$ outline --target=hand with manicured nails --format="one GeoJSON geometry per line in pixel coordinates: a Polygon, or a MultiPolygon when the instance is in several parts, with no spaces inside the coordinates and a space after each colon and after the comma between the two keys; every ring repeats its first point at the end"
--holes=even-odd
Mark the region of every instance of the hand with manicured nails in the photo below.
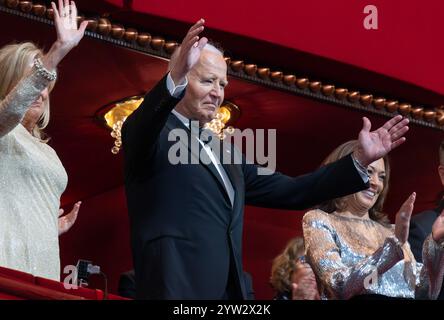
{"type": "Polygon", "coordinates": [[[403,204],[396,215],[395,226],[395,235],[398,240],[403,244],[407,241],[409,235],[410,221],[416,197],[416,193],[414,191],[409,197],[403,204]]]}
{"type": "Polygon", "coordinates": [[[52,7],[54,11],[54,23],[56,28],[57,36],[57,40],[65,47],[70,50],[74,47],[79,43],[83,36],[88,23],[86,20],[82,22],[79,28],[77,26],[77,9],[74,1],[69,2],[69,0],[58,0],[59,7],[58,10],[54,2],[51,3],[52,7]]]}
{"type": "Polygon", "coordinates": [[[54,2],[50,3],[54,11],[54,23],[57,34],[57,39],[47,54],[42,59],[44,66],[49,70],[54,70],[62,59],[79,43],[83,36],[88,23],[87,20],[81,23],[80,27],[77,27],[77,9],[74,1],[69,2],[69,0],[59,0],[58,3],[58,9],[54,2]]]}

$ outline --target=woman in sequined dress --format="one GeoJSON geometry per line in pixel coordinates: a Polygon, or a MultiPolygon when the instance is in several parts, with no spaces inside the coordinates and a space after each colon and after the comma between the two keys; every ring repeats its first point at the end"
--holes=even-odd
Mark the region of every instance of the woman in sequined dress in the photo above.
{"type": "Polygon", "coordinates": [[[48,144],[43,132],[49,120],[49,93],[54,85],[57,65],[79,42],[84,34],[86,22],[77,27],[77,12],[74,2],[59,0],[59,9],[52,3],[55,17],[54,21],[57,33],[57,39],[46,55],[32,43],[27,43],[8,45],[0,49],[0,202],[0,266],[20,270],[34,275],[60,281],[60,264],[58,236],[68,230],[74,224],[81,202],[76,203],[72,211],[63,217],[58,217],[64,212],[59,208],[61,195],[65,189],[67,182],[67,174],[56,153],[48,144]]]}
{"type": "MultiPolygon", "coordinates": [[[[389,186],[390,168],[387,157],[372,163],[367,167],[370,181],[368,189],[324,204],[317,209],[307,212],[303,219],[303,228],[306,253],[306,257],[314,270],[323,299],[347,299],[359,297],[376,298],[436,299],[441,287],[444,270],[444,211],[434,224],[432,233],[423,244],[423,264],[416,262],[407,241],[408,237],[410,219],[416,195],[414,192],[403,204],[397,214],[395,224],[391,225],[382,210],[389,186]]],[[[323,164],[328,164],[351,153],[357,144],[354,140],[340,146],[329,155],[323,164]]]]}

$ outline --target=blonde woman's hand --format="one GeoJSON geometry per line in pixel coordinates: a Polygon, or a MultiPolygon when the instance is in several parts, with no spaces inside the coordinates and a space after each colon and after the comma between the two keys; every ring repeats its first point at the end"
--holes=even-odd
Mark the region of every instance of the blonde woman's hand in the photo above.
{"type": "Polygon", "coordinates": [[[63,216],[64,210],[62,209],[59,210],[58,226],[58,230],[59,236],[62,234],[67,232],[74,224],[77,218],[81,203],[81,201],[78,201],[73,207],[73,208],[68,214],[64,215],[63,216]]]}
{"type": "Polygon", "coordinates": [[[69,0],[58,0],[58,9],[54,2],[51,3],[54,13],[54,23],[57,34],[57,39],[47,54],[42,58],[42,62],[46,69],[51,70],[55,70],[57,66],[60,62],[80,41],[83,38],[88,22],[85,21],[81,23],[80,27],[77,26],[77,9],[75,4],[73,1],[69,2],[69,0]]]}
{"type": "Polygon", "coordinates": [[[57,40],[65,49],[69,51],[78,44],[83,37],[86,28],[88,23],[87,21],[83,21],[79,28],[77,25],[77,10],[76,5],[74,1],[64,0],[58,0],[58,9],[53,1],[51,5],[54,11],[54,22],[57,34],[57,40]]]}

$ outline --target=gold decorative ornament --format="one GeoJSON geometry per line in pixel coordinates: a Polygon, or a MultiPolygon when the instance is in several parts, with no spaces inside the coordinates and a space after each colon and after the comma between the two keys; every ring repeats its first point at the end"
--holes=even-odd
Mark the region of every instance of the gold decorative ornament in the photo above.
{"type": "Polygon", "coordinates": [[[421,119],[423,118],[424,108],[420,107],[415,107],[411,109],[411,114],[414,119],[421,119]]]}
{"type": "MultiPolygon", "coordinates": [[[[140,96],[136,96],[114,103],[104,109],[108,111],[99,112],[98,116],[105,124],[108,128],[112,129],[111,135],[115,140],[114,145],[110,151],[114,154],[118,154],[122,145],[121,134],[121,129],[126,118],[139,107],[144,98],[140,96]]],[[[226,138],[227,134],[233,134],[235,129],[231,126],[240,116],[240,110],[238,106],[228,101],[224,101],[222,105],[220,106],[214,119],[205,125],[204,128],[210,130],[220,139],[226,138]]]]}
{"type": "Polygon", "coordinates": [[[295,84],[296,80],[296,76],[294,75],[285,75],[283,79],[283,81],[287,86],[291,86],[295,84]]]}
{"type": "Polygon", "coordinates": [[[360,97],[360,103],[364,106],[369,106],[372,102],[373,100],[373,96],[370,94],[365,94],[360,97]]]}
{"type": "Polygon", "coordinates": [[[34,15],[41,17],[45,15],[46,11],[46,6],[41,4],[34,4],[32,7],[32,11],[34,15]]]}
{"type": "Polygon", "coordinates": [[[340,100],[344,100],[346,97],[347,99],[348,89],[343,88],[339,88],[335,90],[335,94],[334,92],[336,98],[340,100]]]}
{"type": "Polygon", "coordinates": [[[89,22],[88,23],[86,28],[87,30],[92,32],[96,32],[98,26],[98,22],[97,19],[93,18],[85,18],[84,22],[85,21],[89,22]]]}
{"type": "Polygon", "coordinates": [[[436,120],[437,124],[441,126],[444,125],[444,112],[437,112],[436,116],[436,120]]]}
{"type": "Polygon", "coordinates": [[[436,113],[435,111],[425,111],[423,115],[424,120],[428,121],[429,122],[433,122],[435,121],[436,113]]]}
{"type": "MultiPolygon", "coordinates": [[[[332,97],[338,100],[334,101],[341,105],[347,105],[345,99],[353,103],[358,102],[368,110],[388,116],[385,111],[392,113],[398,112],[420,124],[443,129],[443,121],[444,106],[433,108],[432,106],[422,107],[417,106],[413,107],[407,102],[401,104],[394,100],[386,101],[389,99],[382,97],[375,98],[370,94],[361,95],[358,91],[349,92],[346,88],[335,89],[335,85],[323,85],[318,81],[312,81],[308,78],[299,78],[295,75],[291,74],[284,75],[281,71],[272,70],[265,66],[260,68],[254,63],[245,63],[241,60],[232,61],[231,57],[223,57],[230,69],[239,74],[234,75],[245,79],[247,74],[259,83],[273,85],[278,82],[287,86],[283,89],[297,94],[313,96],[325,100],[325,97],[332,97]],[[298,91],[297,89],[305,90],[309,88],[312,93],[298,91]]],[[[179,45],[176,41],[167,41],[160,37],[153,37],[148,33],[140,33],[136,29],[128,28],[118,24],[112,24],[107,15],[103,15],[99,18],[86,18],[80,15],[76,18],[79,25],[83,21],[88,21],[87,30],[105,37],[109,36],[118,40],[123,39],[128,43],[124,46],[140,51],[149,51],[148,46],[157,51],[162,50],[168,54],[172,54],[179,45]],[[143,50],[140,46],[148,49],[143,50]]],[[[6,7],[20,13],[9,13],[33,19],[29,14],[54,20],[54,11],[50,6],[46,7],[42,1],[6,0],[0,0],[0,7],[6,7]]],[[[158,55],[151,50],[150,54],[158,55]]],[[[363,109],[354,104],[355,108],[363,109]]],[[[99,38],[106,41],[110,39],[99,38]]]]}
{"type": "Polygon", "coordinates": [[[352,92],[348,92],[347,97],[347,98],[349,101],[354,103],[355,102],[359,101],[360,97],[360,93],[358,91],[354,91],[352,92]]]}
{"type": "Polygon", "coordinates": [[[399,109],[399,113],[405,116],[409,115],[409,114],[411,110],[411,106],[410,104],[406,104],[404,103],[400,105],[398,111],[399,109]]]}
{"type": "Polygon", "coordinates": [[[262,68],[258,68],[257,73],[258,77],[262,79],[268,79],[268,78],[270,74],[270,69],[268,68],[260,67],[262,68]]]}
{"type": "Polygon", "coordinates": [[[297,87],[301,89],[305,89],[307,88],[309,84],[309,80],[305,78],[299,78],[301,79],[297,79],[296,82],[297,87]]]}
{"type": "Polygon", "coordinates": [[[246,64],[244,67],[244,71],[246,74],[250,76],[254,76],[256,74],[257,70],[257,65],[253,64],[246,64]]]}
{"type": "Polygon", "coordinates": [[[373,100],[373,105],[378,109],[382,109],[385,105],[386,99],[384,98],[377,98],[373,100]]]}
{"type": "Polygon", "coordinates": [[[32,9],[33,4],[32,1],[20,1],[19,3],[19,7],[21,11],[27,13],[31,11],[32,9]]]}
{"type": "Polygon", "coordinates": [[[115,39],[122,39],[125,33],[125,29],[123,26],[116,24],[112,24],[111,29],[111,37],[115,39]]]}
{"type": "Polygon", "coordinates": [[[128,42],[134,42],[137,38],[138,34],[137,30],[132,28],[128,28],[124,33],[124,40],[128,42]]]}
{"type": "Polygon", "coordinates": [[[392,113],[397,111],[399,107],[398,101],[389,101],[387,102],[385,108],[386,106],[387,111],[392,113]]]}
{"type": "Polygon", "coordinates": [[[148,33],[139,33],[137,37],[137,42],[139,46],[145,47],[149,45],[151,41],[151,35],[148,33]]]}
{"type": "Polygon", "coordinates": [[[335,86],[331,85],[323,85],[321,89],[321,90],[323,94],[323,95],[328,96],[329,96],[333,95],[335,90],[335,86]]]}
{"type": "Polygon", "coordinates": [[[283,75],[283,73],[279,71],[274,71],[270,73],[270,79],[274,82],[278,82],[282,81],[283,75]]]}
{"type": "Polygon", "coordinates": [[[238,61],[231,61],[230,65],[231,69],[235,72],[240,72],[244,67],[244,62],[240,60],[236,60],[238,61]]]}
{"type": "Polygon", "coordinates": [[[13,9],[17,8],[17,5],[18,7],[19,1],[17,0],[6,0],[5,3],[7,7],[13,9]]]}
{"type": "Polygon", "coordinates": [[[164,39],[160,37],[154,37],[153,39],[152,37],[150,44],[153,49],[158,51],[161,50],[165,43],[165,39],[164,39]]]}
{"type": "Polygon", "coordinates": [[[46,17],[51,20],[55,19],[54,18],[54,10],[51,8],[47,8],[46,13],[46,17]]]}
{"type": "Polygon", "coordinates": [[[171,42],[166,42],[164,46],[165,51],[169,54],[173,54],[173,53],[179,46],[180,45],[176,42],[173,42],[169,41],[171,42]]]}
{"type": "Polygon", "coordinates": [[[108,19],[104,18],[100,18],[98,21],[97,32],[102,35],[104,36],[108,36],[110,34],[112,26],[110,21],[108,19]]]}

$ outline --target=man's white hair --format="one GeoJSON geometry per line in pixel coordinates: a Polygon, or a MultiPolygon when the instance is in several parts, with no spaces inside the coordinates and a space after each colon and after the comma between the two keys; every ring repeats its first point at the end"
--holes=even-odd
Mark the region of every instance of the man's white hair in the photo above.
{"type": "Polygon", "coordinates": [[[223,57],[223,52],[219,49],[213,45],[209,43],[208,43],[204,46],[203,50],[207,50],[215,53],[221,54],[223,57]]]}
{"type": "MultiPolygon", "coordinates": [[[[208,43],[204,46],[203,50],[207,50],[214,53],[219,54],[223,57],[223,51],[219,49],[213,45],[209,43],[208,43]]],[[[178,47],[173,53],[170,58],[169,64],[168,66],[168,70],[171,70],[178,55],[180,50],[180,47],[178,47]]]]}

